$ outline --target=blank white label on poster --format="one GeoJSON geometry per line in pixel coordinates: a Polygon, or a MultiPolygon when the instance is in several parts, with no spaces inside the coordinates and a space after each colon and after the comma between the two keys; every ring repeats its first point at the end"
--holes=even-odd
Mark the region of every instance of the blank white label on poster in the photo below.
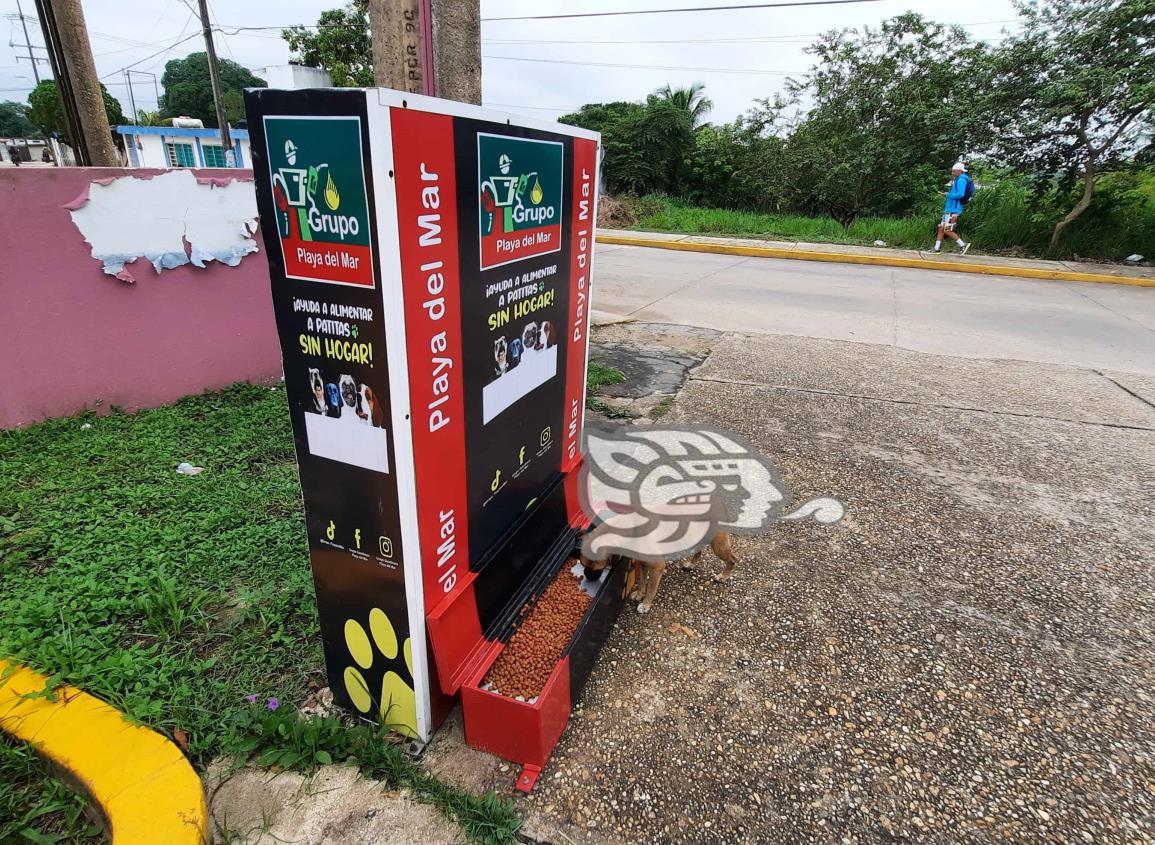
{"type": "Polygon", "coordinates": [[[304,413],[309,450],[313,455],[385,473],[389,472],[389,463],[387,429],[370,426],[351,411],[341,417],[334,418],[312,413],[304,413]]]}
{"type": "Polygon", "coordinates": [[[524,352],[517,366],[505,373],[483,388],[483,423],[486,424],[521,398],[556,375],[557,371],[557,345],[543,350],[528,350],[524,352]]]}

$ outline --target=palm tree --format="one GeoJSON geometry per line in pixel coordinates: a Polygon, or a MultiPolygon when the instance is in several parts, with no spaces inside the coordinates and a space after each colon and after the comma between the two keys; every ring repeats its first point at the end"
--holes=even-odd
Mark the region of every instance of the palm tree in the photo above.
{"type": "Polygon", "coordinates": [[[158,126],[169,125],[170,121],[162,116],[160,111],[147,111],[141,108],[138,113],[137,125],[146,126],[158,126]]]}
{"type": "Polygon", "coordinates": [[[695,128],[701,124],[714,105],[711,99],[704,95],[705,84],[697,81],[688,87],[680,88],[673,88],[667,83],[663,88],[657,89],[654,93],[657,98],[671,103],[689,113],[692,124],[695,128]]]}

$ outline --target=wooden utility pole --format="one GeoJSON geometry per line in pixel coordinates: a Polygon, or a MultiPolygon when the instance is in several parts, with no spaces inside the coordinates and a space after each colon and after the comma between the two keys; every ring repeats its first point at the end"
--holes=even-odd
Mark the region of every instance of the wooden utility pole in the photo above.
{"type": "Polygon", "coordinates": [[[424,19],[421,6],[428,6],[428,0],[368,0],[375,85],[411,93],[432,93],[432,64],[427,57],[431,55],[423,35],[424,19]]]}
{"type": "Polygon", "coordinates": [[[481,105],[480,1],[476,0],[432,0],[432,36],[437,96],[466,103],[481,105]]]}
{"type": "Polygon", "coordinates": [[[215,49],[207,4],[207,0],[199,0],[199,9],[203,34],[207,52],[211,84],[215,109],[221,136],[223,152],[228,166],[234,166],[235,156],[223,101],[223,95],[220,79],[218,61],[215,49]]]}
{"type": "Polygon", "coordinates": [[[113,144],[101,87],[97,75],[80,0],[50,0],[59,46],[67,71],[67,81],[74,99],[79,126],[74,130],[84,140],[79,149],[87,149],[87,164],[92,166],[119,167],[120,162],[113,144]]]}

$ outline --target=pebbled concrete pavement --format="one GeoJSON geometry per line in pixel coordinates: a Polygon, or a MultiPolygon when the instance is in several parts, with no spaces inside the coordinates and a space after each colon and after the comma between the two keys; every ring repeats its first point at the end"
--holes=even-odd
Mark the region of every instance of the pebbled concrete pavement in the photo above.
{"type": "MultiPolygon", "coordinates": [[[[808,523],[779,524],[768,536],[736,540],[743,562],[729,586],[694,573],[671,569],[649,616],[626,608],[554,758],[524,805],[532,834],[547,842],[1139,842],[1150,841],[1155,783],[1155,653],[1155,595],[1150,552],[1155,546],[1155,408],[1094,371],[1018,362],[961,360],[846,342],[725,335],[672,403],[671,421],[716,425],[745,435],[774,457],[797,500],[828,493],[845,501],[849,516],[831,529],[808,523]]],[[[630,331],[644,332],[651,351],[660,326],[612,326],[616,345],[628,344],[630,331]]]]}

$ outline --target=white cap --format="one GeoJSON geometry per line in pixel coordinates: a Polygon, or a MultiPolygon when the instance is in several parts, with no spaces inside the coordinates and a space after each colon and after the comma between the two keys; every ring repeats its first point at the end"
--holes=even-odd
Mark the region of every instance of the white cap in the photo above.
{"type": "Polygon", "coordinates": [[[956,171],[967,172],[967,168],[964,162],[960,160],[955,163],[952,168],[952,172],[956,171]]]}

